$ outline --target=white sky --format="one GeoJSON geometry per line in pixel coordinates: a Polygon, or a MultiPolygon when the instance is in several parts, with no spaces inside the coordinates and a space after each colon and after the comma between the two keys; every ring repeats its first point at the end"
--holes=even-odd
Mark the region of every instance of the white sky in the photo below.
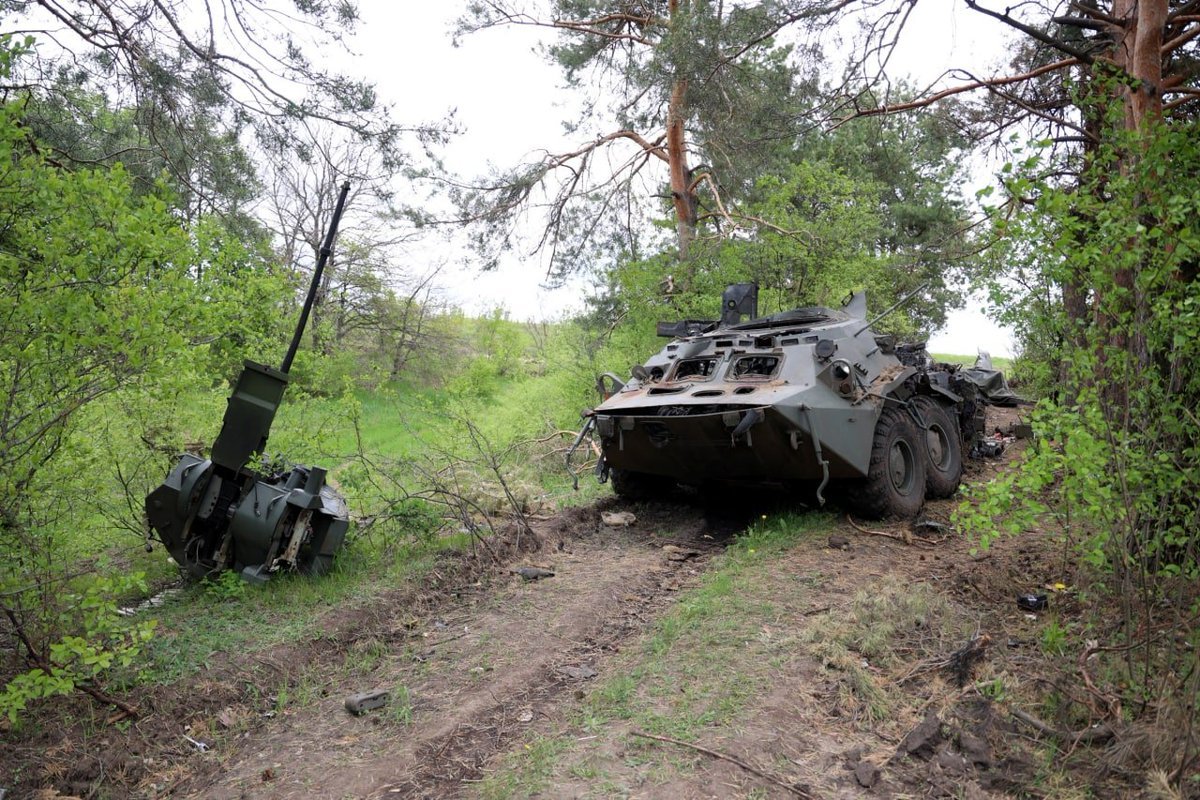
{"type": "MultiPolygon", "coordinates": [[[[561,121],[571,118],[572,95],[559,90],[560,73],[533,50],[548,31],[512,27],[471,34],[456,48],[451,45],[450,30],[463,2],[395,2],[391,0],[361,0],[362,25],[351,46],[357,55],[346,67],[375,81],[383,101],[394,103],[400,120],[434,119],[452,108],[465,132],[446,152],[446,163],[465,176],[483,174],[489,165],[512,165],[536,148],[554,148],[563,143],[561,121]]],[[[1003,53],[1004,27],[952,0],[925,0],[917,4],[888,68],[890,73],[929,83],[949,67],[968,64],[981,73],[981,58],[994,62],[1003,53]]],[[[446,266],[440,276],[451,298],[469,312],[482,312],[503,304],[515,319],[554,318],[583,305],[580,285],[552,291],[541,288],[546,266],[536,258],[513,259],[495,273],[446,266]]],[[[969,354],[983,348],[999,356],[1012,354],[1012,338],[973,307],[951,314],[947,327],[929,341],[933,352],[969,354]]],[[[966,187],[965,195],[970,201],[975,187],[966,187]]],[[[457,261],[454,254],[440,260],[457,261]]]]}

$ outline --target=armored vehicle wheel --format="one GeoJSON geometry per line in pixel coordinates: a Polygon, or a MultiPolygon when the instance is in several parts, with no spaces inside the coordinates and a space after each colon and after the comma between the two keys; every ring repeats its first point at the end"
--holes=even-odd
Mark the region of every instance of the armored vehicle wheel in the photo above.
{"type": "Polygon", "coordinates": [[[659,499],[672,488],[674,482],[663,476],[623,469],[613,468],[610,474],[610,479],[614,492],[621,498],[632,501],[638,501],[659,499]]]}
{"type": "Polygon", "coordinates": [[[946,498],[952,496],[958,489],[963,471],[961,439],[958,427],[942,405],[932,398],[925,396],[917,396],[911,401],[926,426],[926,439],[927,480],[926,495],[931,498],[946,498]]]}
{"type": "Polygon", "coordinates": [[[909,416],[901,409],[890,406],[884,409],[876,426],[867,476],[847,487],[850,501],[856,511],[864,516],[877,519],[886,517],[911,518],[919,512],[925,499],[926,483],[925,449],[916,429],[909,416]]]}

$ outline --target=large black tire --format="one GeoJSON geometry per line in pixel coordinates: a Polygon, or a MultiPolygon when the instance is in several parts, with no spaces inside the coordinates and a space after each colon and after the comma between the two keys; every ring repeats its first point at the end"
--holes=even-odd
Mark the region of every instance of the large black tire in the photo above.
{"type": "Polygon", "coordinates": [[[924,503],[926,487],[925,447],[910,416],[899,408],[889,406],[884,409],[876,426],[867,476],[846,486],[852,509],[866,518],[881,519],[888,517],[911,518],[918,514],[924,503]]]}
{"type": "Polygon", "coordinates": [[[674,482],[665,477],[631,470],[613,468],[610,473],[610,479],[614,492],[621,498],[631,501],[641,501],[661,499],[674,486],[674,482]]]}
{"type": "Polygon", "coordinates": [[[944,407],[932,398],[925,396],[916,396],[911,402],[924,424],[927,468],[926,496],[932,498],[947,498],[953,496],[960,486],[963,470],[961,433],[958,426],[944,407]]]}

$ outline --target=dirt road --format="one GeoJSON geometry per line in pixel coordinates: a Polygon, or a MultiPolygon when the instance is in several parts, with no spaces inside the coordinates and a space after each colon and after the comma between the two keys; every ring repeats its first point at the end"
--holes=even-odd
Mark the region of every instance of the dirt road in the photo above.
{"type": "MultiPolygon", "coordinates": [[[[173,788],[172,795],[201,798],[576,797],[704,798],[901,796],[1000,797],[1028,782],[1034,760],[1025,746],[1015,745],[1013,723],[974,690],[978,666],[968,663],[960,686],[946,669],[951,655],[975,642],[985,656],[989,623],[1013,633],[1028,622],[1005,602],[992,624],[979,600],[1008,595],[1014,571],[1045,569],[1038,559],[997,550],[982,564],[960,538],[932,533],[914,538],[907,523],[868,528],[837,515],[812,515],[796,533],[794,514],[778,527],[755,510],[756,539],[726,546],[749,518],[708,518],[695,505],[653,504],[626,506],[608,501],[545,521],[539,531],[545,547],[419,607],[395,607],[332,643],[325,670],[311,669],[282,714],[191,759],[194,776],[173,788]],[[356,718],[342,707],[346,695],[375,687],[392,691],[391,705],[356,718]],[[629,528],[604,525],[599,517],[606,508],[632,511],[638,518],[629,528]],[[511,570],[524,564],[546,569],[554,576],[527,581],[511,570]]],[[[319,662],[319,653],[292,653],[319,662]]]]}
{"type": "Polygon", "coordinates": [[[312,701],[279,717],[243,742],[230,741],[232,752],[210,753],[208,774],[181,788],[194,797],[334,798],[392,796],[451,796],[481,777],[490,759],[511,747],[545,719],[560,717],[631,638],[644,630],[702,570],[730,533],[730,521],[710,522],[695,508],[666,505],[640,509],[637,521],[627,528],[604,525],[596,508],[572,512],[541,525],[543,550],[508,564],[490,587],[469,585],[436,607],[421,610],[400,608],[347,646],[345,663],[311,685],[312,701]],[[394,693],[392,706],[357,718],[342,707],[347,694],[381,687],[394,693]],[[554,576],[528,581],[510,570],[525,563],[554,571],[554,576]],[[360,654],[384,652],[367,670],[355,665],[375,661],[360,654]],[[695,554],[668,553],[663,546],[675,546],[695,554]]]}

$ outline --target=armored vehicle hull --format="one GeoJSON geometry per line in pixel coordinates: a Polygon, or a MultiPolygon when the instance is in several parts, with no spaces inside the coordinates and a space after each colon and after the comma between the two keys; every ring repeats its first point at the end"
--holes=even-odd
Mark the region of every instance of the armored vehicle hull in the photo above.
{"type": "Polygon", "coordinates": [[[927,496],[948,496],[958,489],[964,446],[982,427],[977,393],[950,368],[932,368],[910,353],[898,353],[889,337],[876,337],[866,319],[865,298],[857,296],[841,309],[809,307],[742,322],[740,310],[756,306],[756,287],[743,285],[726,290],[726,316],[721,322],[689,322],[659,326],[659,332],[676,335],[659,353],[635,369],[627,384],[610,375],[599,382],[606,399],[589,414],[602,451],[599,475],[612,478],[617,493],[632,498],[645,498],[673,484],[817,482],[816,493],[821,502],[832,481],[845,490],[850,505],[868,517],[916,515],[927,496]]]}

